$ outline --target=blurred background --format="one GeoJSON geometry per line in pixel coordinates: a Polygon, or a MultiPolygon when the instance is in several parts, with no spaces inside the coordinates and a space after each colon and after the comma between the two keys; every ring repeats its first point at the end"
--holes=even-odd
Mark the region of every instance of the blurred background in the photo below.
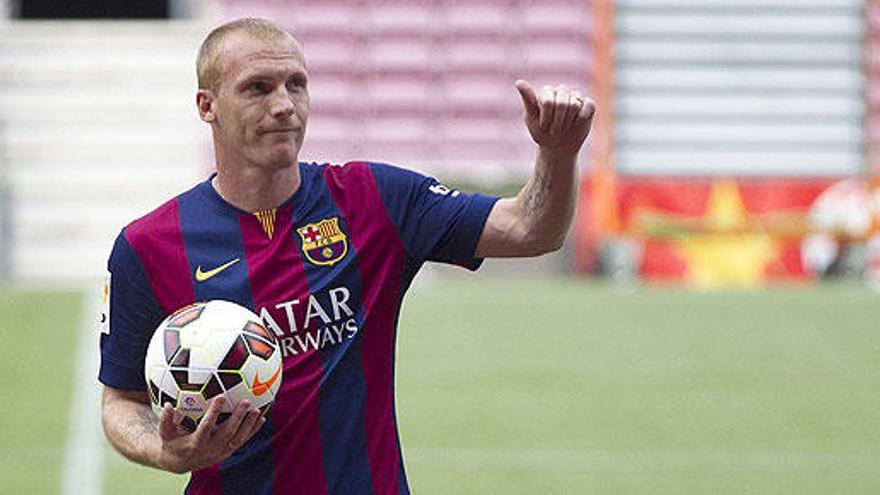
{"type": "Polygon", "coordinates": [[[213,168],[210,134],[195,112],[195,54],[205,34],[227,19],[262,16],[289,27],[305,48],[313,107],[301,159],[337,163],[366,158],[415,169],[463,190],[514,195],[531,171],[535,151],[523,123],[514,80],[579,87],[596,100],[598,109],[588,145],[582,153],[578,214],[566,245],[559,253],[532,260],[489,260],[477,275],[433,265],[419,276],[403,310],[398,348],[398,417],[411,486],[419,493],[880,493],[880,344],[877,290],[880,286],[880,2],[872,0],[428,0],[67,0],[0,0],[0,331],[9,344],[0,348],[0,493],[135,493],[179,491],[187,479],[130,464],[110,450],[99,428],[96,314],[101,303],[100,283],[113,239],[125,224],[207,176],[213,168]]]}

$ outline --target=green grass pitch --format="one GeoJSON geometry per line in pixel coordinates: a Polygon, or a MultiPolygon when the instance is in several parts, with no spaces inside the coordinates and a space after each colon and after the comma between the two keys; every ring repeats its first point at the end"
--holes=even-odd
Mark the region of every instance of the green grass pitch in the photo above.
{"type": "MultiPolygon", "coordinates": [[[[464,280],[443,280],[415,287],[404,306],[397,349],[397,412],[409,480],[415,493],[565,493],[792,493],[879,493],[880,487],[880,297],[855,285],[829,285],[746,292],[705,292],[622,287],[578,281],[529,281],[491,280],[478,275],[464,280]]],[[[0,493],[54,493],[58,490],[68,418],[75,326],[79,324],[79,298],[73,293],[0,291],[0,326],[7,341],[0,349],[3,425],[0,431],[0,493]],[[38,364],[22,357],[24,350],[37,350],[38,364]]],[[[185,478],[131,465],[107,449],[104,467],[104,493],[172,493],[184,486],[185,478]]]]}
{"type": "Polygon", "coordinates": [[[30,291],[14,291],[0,287],[0,334],[4,342],[0,347],[0,493],[56,493],[59,487],[68,423],[68,407],[72,394],[73,349],[75,349],[79,331],[81,304],[80,295],[72,292],[47,293],[30,291]]]}

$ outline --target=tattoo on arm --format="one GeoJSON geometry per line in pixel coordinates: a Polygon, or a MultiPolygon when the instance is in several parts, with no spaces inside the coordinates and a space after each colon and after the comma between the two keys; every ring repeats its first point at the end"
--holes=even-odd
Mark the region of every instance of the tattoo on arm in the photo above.
{"type": "Polygon", "coordinates": [[[523,216],[531,216],[537,214],[544,208],[546,197],[549,187],[549,181],[546,173],[538,172],[524,194],[523,201],[520,206],[520,211],[523,216]]]}
{"type": "Polygon", "coordinates": [[[158,425],[159,421],[157,416],[153,412],[147,408],[142,408],[138,410],[136,417],[131,419],[125,426],[124,430],[127,438],[133,443],[138,443],[143,436],[150,434],[158,433],[158,425]]]}

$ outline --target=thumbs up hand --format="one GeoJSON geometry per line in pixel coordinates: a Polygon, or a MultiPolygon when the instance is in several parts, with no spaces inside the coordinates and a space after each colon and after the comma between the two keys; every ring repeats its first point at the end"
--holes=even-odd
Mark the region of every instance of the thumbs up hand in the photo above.
{"type": "Polygon", "coordinates": [[[532,138],[542,151],[554,155],[576,155],[589,133],[596,103],[564,85],[544,86],[538,95],[526,80],[516,80],[516,87],[522,99],[525,111],[524,121],[532,138]]]}

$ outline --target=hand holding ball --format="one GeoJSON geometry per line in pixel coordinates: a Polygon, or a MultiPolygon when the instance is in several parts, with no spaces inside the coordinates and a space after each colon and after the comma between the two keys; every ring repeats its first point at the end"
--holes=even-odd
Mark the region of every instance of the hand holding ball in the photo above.
{"type": "Polygon", "coordinates": [[[282,375],[282,356],[277,340],[270,330],[266,329],[258,316],[246,308],[228,301],[216,300],[194,304],[180,309],[165,319],[157,328],[149,344],[145,364],[145,375],[153,409],[159,415],[166,404],[170,404],[182,417],[180,424],[185,430],[194,431],[208,410],[210,401],[215,397],[224,396],[226,400],[217,419],[217,425],[226,420],[241,401],[246,399],[251,405],[260,409],[262,416],[269,409],[280,386],[282,375]]]}

